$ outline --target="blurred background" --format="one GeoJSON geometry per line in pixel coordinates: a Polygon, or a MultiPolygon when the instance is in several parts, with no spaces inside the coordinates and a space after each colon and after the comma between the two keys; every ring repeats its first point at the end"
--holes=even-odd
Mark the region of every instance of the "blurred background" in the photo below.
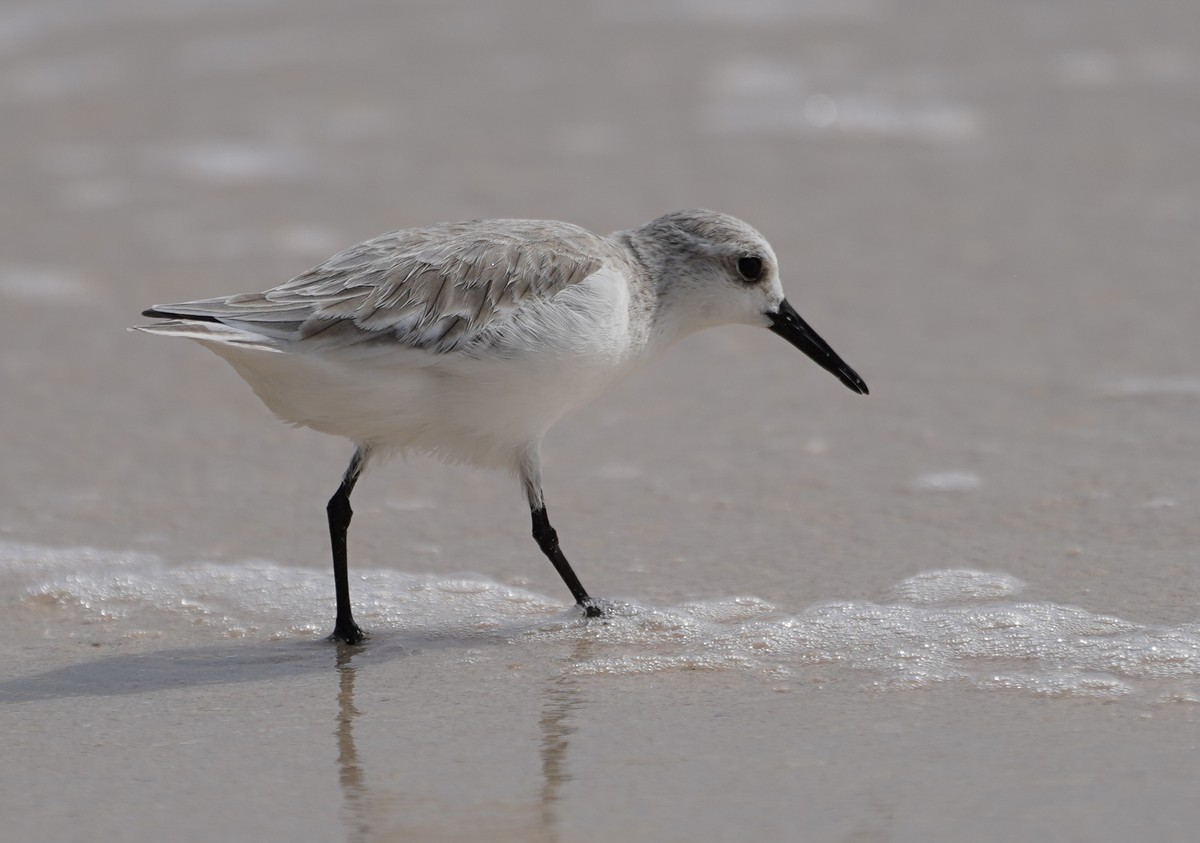
{"type": "MultiPolygon", "coordinates": [[[[548,437],[546,496],[574,567],[593,594],[658,603],[752,595],[793,611],[826,599],[877,599],[899,580],[930,569],[1000,570],[1026,583],[1025,596],[1194,632],[1200,595],[1197,457],[1200,440],[1200,238],[1200,5],[1186,0],[977,0],[638,0],[324,3],[313,0],[2,0],[0,15],[0,519],[9,637],[29,651],[80,659],[20,596],[33,576],[20,562],[31,546],[151,554],[169,566],[262,559],[323,573],[328,565],[324,508],[352,451],[348,443],[278,425],[223,361],[198,346],[125,332],[149,305],[273,287],[347,246],[388,230],[475,217],[561,218],[603,232],[636,226],[675,208],[706,207],[743,217],[773,242],[790,300],[872,388],[861,399],[768,333],[733,327],[697,335],[548,437]]],[[[468,572],[569,601],[529,537],[524,503],[510,479],[411,459],[373,471],[356,490],[350,567],[443,575],[468,572]]],[[[124,641],[120,625],[60,634],[124,641]]],[[[314,630],[332,620],[332,597],[311,607],[314,630]]],[[[1178,759],[1170,781],[1192,782],[1197,769],[1178,759]]],[[[159,631],[172,646],[189,645],[191,633],[159,631]]],[[[1200,699],[1193,673],[1180,698],[1200,699]]],[[[1165,729],[1162,746],[1179,745],[1179,730],[1165,729]]]]}
{"type": "MultiPolygon", "coordinates": [[[[268,288],[354,243],[391,229],[475,217],[561,218],[601,231],[632,227],[677,207],[708,207],[744,217],[773,241],[791,300],[873,388],[860,400],[768,334],[732,328],[698,336],[578,419],[559,426],[547,444],[547,494],[593,591],[678,596],[670,571],[633,581],[620,569],[688,558],[680,589],[722,592],[743,580],[737,565],[694,571],[698,551],[794,541],[818,566],[763,564],[772,589],[857,593],[926,563],[999,564],[1025,577],[1052,566],[1081,588],[1130,559],[1171,567],[1180,610],[1195,607],[1195,470],[1200,384],[1194,279],[1200,199],[1199,13],[1191,2],[895,3],[882,0],[613,0],[579,3],[349,3],[106,0],[101,3],[5,3],[0,18],[3,123],[0,282],[5,471],[0,528],[21,541],[150,548],[184,557],[261,557],[324,565],[323,506],[348,458],[347,444],[277,425],[224,363],[198,347],[125,333],[146,305],[268,288]],[[947,495],[912,494],[947,480],[947,495]]],[[[415,461],[371,474],[355,505],[384,514],[355,525],[360,557],[422,569],[553,579],[531,552],[521,503],[508,481],[415,461]],[[436,514],[404,515],[423,501],[440,504],[436,514]]],[[[1157,581],[1133,580],[1104,600],[1179,620],[1157,581]]]]}

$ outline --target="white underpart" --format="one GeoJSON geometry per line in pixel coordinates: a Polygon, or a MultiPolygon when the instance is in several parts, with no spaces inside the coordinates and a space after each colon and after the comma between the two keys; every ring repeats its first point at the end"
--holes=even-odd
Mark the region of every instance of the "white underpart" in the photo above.
{"type": "Polygon", "coordinates": [[[227,360],[277,416],[290,423],[349,438],[379,453],[422,451],[452,462],[516,470],[526,448],[533,447],[557,420],[597,396],[638,367],[648,354],[646,325],[631,325],[628,285],[620,274],[603,268],[581,283],[563,290],[551,298],[530,303],[508,327],[504,341],[481,354],[462,353],[446,354],[397,347],[380,354],[322,349],[319,344],[270,340],[241,329],[210,322],[169,323],[144,329],[195,339],[227,360]]]}

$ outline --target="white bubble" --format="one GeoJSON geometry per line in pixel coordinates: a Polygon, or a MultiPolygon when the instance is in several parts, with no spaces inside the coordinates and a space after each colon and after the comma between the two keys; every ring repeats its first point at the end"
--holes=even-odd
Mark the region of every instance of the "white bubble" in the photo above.
{"type": "MultiPolygon", "coordinates": [[[[772,681],[804,681],[817,665],[823,682],[835,676],[883,689],[919,690],[954,682],[986,691],[1008,691],[1033,695],[1170,702],[1195,700],[1200,681],[1200,625],[1151,626],[1050,601],[1015,601],[1023,584],[1009,574],[961,569],[922,572],[893,586],[890,601],[826,600],[793,612],[756,597],[735,596],[663,606],[606,600],[604,620],[587,622],[567,601],[471,575],[439,576],[368,568],[355,573],[355,617],[379,639],[445,640],[476,647],[588,646],[564,670],[580,676],[627,677],[676,672],[750,672],[772,681]]],[[[327,571],[261,562],[168,566],[155,556],[80,548],[51,549],[0,542],[0,579],[18,582],[27,623],[43,625],[50,636],[123,639],[197,637],[317,638],[327,632],[330,583],[327,571]]]]}
{"type": "Polygon", "coordinates": [[[912,479],[908,485],[911,490],[921,492],[967,492],[977,490],[982,484],[982,479],[975,473],[968,471],[945,471],[921,474],[912,479]]]}

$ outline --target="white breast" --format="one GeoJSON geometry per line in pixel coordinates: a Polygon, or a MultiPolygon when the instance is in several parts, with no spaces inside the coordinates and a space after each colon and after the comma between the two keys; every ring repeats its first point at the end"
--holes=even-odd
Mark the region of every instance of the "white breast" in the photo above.
{"type": "Polygon", "coordinates": [[[536,442],[557,420],[600,394],[643,363],[645,331],[631,321],[628,288],[623,276],[602,269],[585,281],[521,309],[472,350],[417,358],[411,349],[397,349],[397,354],[355,358],[293,350],[284,353],[266,352],[229,343],[199,340],[229,361],[275,414],[291,423],[342,436],[384,452],[423,451],[453,462],[495,467],[513,467],[521,448],[536,442]]]}

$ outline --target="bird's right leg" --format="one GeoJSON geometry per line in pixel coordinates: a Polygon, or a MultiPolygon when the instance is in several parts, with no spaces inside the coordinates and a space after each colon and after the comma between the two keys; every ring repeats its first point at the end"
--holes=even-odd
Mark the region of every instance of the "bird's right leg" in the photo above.
{"type": "Polygon", "coordinates": [[[331,542],[335,582],[336,604],[335,628],[328,639],[353,644],[361,642],[367,635],[353,620],[349,593],[347,555],[347,534],[353,513],[350,504],[350,495],[370,456],[370,450],[365,446],[360,446],[356,450],[337,491],[328,502],[327,511],[331,542]]]}

